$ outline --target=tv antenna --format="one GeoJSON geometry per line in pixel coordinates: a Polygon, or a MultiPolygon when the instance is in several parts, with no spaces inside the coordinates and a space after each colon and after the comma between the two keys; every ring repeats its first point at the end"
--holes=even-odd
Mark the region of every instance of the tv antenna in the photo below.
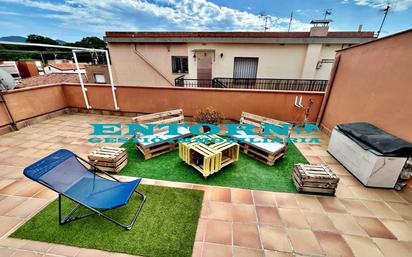
{"type": "Polygon", "coordinates": [[[292,10],[290,17],[288,28],[288,32],[290,32],[292,22],[293,18],[293,12],[292,10]]]}
{"type": "Polygon", "coordinates": [[[332,14],[332,9],[325,9],[324,12],[324,18],[322,19],[326,20],[327,16],[333,15],[332,14]]]}
{"type": "Polygon", "coordinates": [[[378,39],[381,32],[386,19],[388,13],[390,9],[391,8],[389,4],[387,4],[387,6],[382,10],[384,13],[383,19],[381,23],[380,27],[377,33],[377,37],[378,39]]]}
{"type": "Polygon", "coordinates": [[[265,32],[269,29],[268,25],[269,27],[268,23],[270,22],[270,16],[262,12],[260,15],[260,16],[264,21],[264,32],[265,32]]]}

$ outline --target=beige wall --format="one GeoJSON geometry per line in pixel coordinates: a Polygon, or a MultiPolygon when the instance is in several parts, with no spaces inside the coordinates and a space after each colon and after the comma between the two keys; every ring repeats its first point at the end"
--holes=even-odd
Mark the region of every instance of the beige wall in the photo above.
{"type": "Polygon", "coordinates": [[[116,84],[156,86],[170,86],[174,85],[174,79],[184,74],[172,73],[172,69],[171,60],[172,56],[187,56],[187,46],[184,44],[130,44],[116,43],[114,44],[108,44],[112,65],[114,80],[116,84]]]}
{"type": "Polygon", "coordinates": [[[198,56],[206,54],[215,58],[212,64],[212,77],[233,77],[234,61],[235,57],[259,57],[257,77],[262,78],[285,78],[298,79],[302,78],[313,79],[328,79],[332,64],[324,64],[321,69],[316,69],[317,62],[322,59],[334,59],[336,50],[341,49],[341,44],[324,45],[320,44],[288,44],[284,45],[276,44],[241,44],[223,43],[215,44],[211,43],[205,44],[198,43],[182,44],[134,44],[112,43],[108,45],[112,59],[115,83],[127,85],[162,86],[167,86],[174,85],[174,79],[183,74],[173,74],[171,66],[171,56],[188,56],[189,66],[189,73],[185,78],[197,79],[197,63],[195,58],[193,58],[194,50],[204,49],[211,50],[215,50],[214,54],[211,52],[195,52],[198,56]],[[140,57],[135,51],[135,46],[137,51],[142,55],[140,57]],[[219,57],[222,52],[224,57],[219,57]]]}
{"type": "MultiPolygon", "coordinates": [[[[235,119],[239,119],[241,112],[245,111],[285,121],[294,122],[303,122],[304,110],[294,107],[295,96],[300,96],[304,97],[302,103],[306,106],[310,98],[314,103],[310,111],[310,121],[316,121],[323,98],[324,93],[314,92],[272,91],[257,90],[215,89],[193,88],[184,88],[133,86],[117,86],[116,93],[120,111],[127,112],[151,113],[180,108],[184,109],[184,114],[190,116],[194,115],[199,108],[203,108],[211,106],[224,113],[226,118],[235,119]]],[[[92,85],[87,85],[89,102],[93,109],[104,110],[114,110],[113,100],[111,94],[110,87],[106,86],[92,85]]],[[[80,88],[78,85],[70,85],[68,84],[63,86],[68,107],[85,107],[80,88]]]]}
{"type": "Polygon", "coordinates": [[[340,61],[337,67],[337,71],[333,82],[323,118],[321,122],[324,127],[329,130],[339,123],[356,122],[369,122],[399,137],[412,142],[412,74],[411,70],[412,64],[412,30],[406,32],[352,48],[340,52],[340,61]]]}

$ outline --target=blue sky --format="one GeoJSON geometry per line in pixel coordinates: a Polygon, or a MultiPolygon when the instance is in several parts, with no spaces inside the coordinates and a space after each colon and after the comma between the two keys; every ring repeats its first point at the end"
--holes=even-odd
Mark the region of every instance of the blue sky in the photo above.
{"type": "Polygon", "coordinates": [[[308,31],[310,20],[322,18],[324,9],[332,9],[332,18],[331,30],[338,31],[356,31],[359,24],[363,24],[364,30],[377,31],[383,16],[381,8],[389,2],[392,7],[381,35],[386,35],[412,28],[412,0],[284,0],[238,0],[234,1],[226,0],[59,0],[55,1],[47,0],[0,0],[0,36],[18,35],[23,36],[33,33],[67,41],[76,41],[85,36],[103,36],[105,31],[262,31],[264,22],[259,15],[263,12],[270,17],[270,31],[287,31],[290,12],[294,11],[294,21],[292,25],[292,31],[308,31]]]}

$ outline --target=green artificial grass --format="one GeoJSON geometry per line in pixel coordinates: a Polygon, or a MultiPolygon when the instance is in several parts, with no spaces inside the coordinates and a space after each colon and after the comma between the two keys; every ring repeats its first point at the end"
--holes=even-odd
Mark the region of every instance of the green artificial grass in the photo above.
{"type": "Polygon", "coordinates": [[[141,153],[136,150],[133,141],[129,141],[121,146],[127,148],[128,154],[128,164],[119,174],[132,176],[162,180],[175,181],[240,188],[284,192],[297,192],[291,178],[293,170],[293,165],[297,163],[308,163],[293,143],[288,145],[286,156],[276,161],[274,166],[269,166],[246,155],[241,153],[238,161],[231,164],[225,167],[221,170],[205,179],[200,172],[180,159],[177,150],[146,160],[145,161],[141,153]]]}
{"type": "MultiPolygon", "coordinates": [[[[98,249],[115,252],[119,252],[150,257],[166,257],[175,256],[188,257],[192,256],[192,250],[202,203],[203,191],[154,186],[141,185],[137,188],[147,196],[147,200],[132,230],[128,231],[98,216],[93,216],[63,225],[58,225],[58,210],[57,199],[12,234],[12,237],[49,242],[88,248],[98,249]]],[[[129,222],[141,200],[135,193],[128,205],[106,212],[109,215],[124,222],[129,222]]],[[[63,209],[65,213],[74,207],[74,203],[64,198],[63,209]]]]}

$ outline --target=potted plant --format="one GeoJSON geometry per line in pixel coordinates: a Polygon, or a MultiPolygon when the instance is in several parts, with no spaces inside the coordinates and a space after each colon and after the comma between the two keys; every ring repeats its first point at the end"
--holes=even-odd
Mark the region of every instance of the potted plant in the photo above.
{"type": "MultiPolygon", "coordinates": [[[[224,119],[224,115],[223,114],[212,107],[206,107],[208,108],[201,109],[197,111],[194,117],[194,119],[197,123],[208,124],[212,124],[216,125],[220,123],[224,119]]],[[[203,126],[203,132],[206,133],[210,131],[210,128],[207,126],[203,126]]]]}

